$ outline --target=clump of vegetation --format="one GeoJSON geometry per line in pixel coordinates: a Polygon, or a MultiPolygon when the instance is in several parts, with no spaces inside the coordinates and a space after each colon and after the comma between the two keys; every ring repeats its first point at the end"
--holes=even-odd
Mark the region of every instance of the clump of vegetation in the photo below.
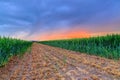
{"type": "Polygon", "coordinates": [[[43,41],[39,42],[44,44],[53,46],[58,47],[64,48],[69,50],[78,51],[84,53],[90,54],[91,55],[95,55],[111,59],[116,59],[114,60],[120,59],[120,35],[118,34],[110,34],[112,35],[101,36],[88,38],[76,39],[61,40],[45,41],[43,41]]]}
{"type": "Polygon", "coordinates": [[[19,56],[18,55],[20,56],[23,55],[30,46],[31,46],[32,42],[21,40],[8,38],[4,37],[0,37],[0,66],[4,66],[6,63],[7,65],[7,63],[11,57],[15,56],[19,56]]]}

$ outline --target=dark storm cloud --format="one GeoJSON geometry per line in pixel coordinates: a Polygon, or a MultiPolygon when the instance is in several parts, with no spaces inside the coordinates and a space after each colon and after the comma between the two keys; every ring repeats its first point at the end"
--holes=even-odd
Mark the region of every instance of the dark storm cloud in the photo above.
{"type": "Polygon", "coordinates": [[[32,35],[39,33],[39,34],[46,31],[50,31],[59,29],[60,27],[64,29],[65,28],[74,28],[75,26],[79,27],[82,25],[90,25],[88,29],[92,30],[96,27],[101,27],[98,25],[105,25],[110,22],[115,20],[119,20],[120,18],[120,1],[118,0],[1,0],[0,3],[0,30],[6,30],[7,33],[10,33],[10,31],[14,31],[21,32],[21,31],[28,32],[28,35],[32,35]],[[91,26],[91,25],[96,25],[92,27],[91,26]],[[13,30],[8,30],[11,29],[13,30]],[[7,27],[4,27],[5,26],[7,27]]]}

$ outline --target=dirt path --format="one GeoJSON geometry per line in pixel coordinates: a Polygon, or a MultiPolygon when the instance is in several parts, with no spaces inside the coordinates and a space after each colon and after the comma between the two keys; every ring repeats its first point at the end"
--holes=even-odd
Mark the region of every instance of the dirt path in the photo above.
{"type": "Polygon", "coordinates": [[[71,51],[70,51],[63,49],[52,47],[45,45],[34,43],[32,47],[32,48],[31,52],[26,53],[22,59],[19,59],[15,57],[11,60],[10,60],[9,64],[4,67],[5,68],[0,68],[0,80],[120,80],[120,63],[110,60],[94,56],[90,56],[85,54],[81,54],[77,52],[71,51]]]}

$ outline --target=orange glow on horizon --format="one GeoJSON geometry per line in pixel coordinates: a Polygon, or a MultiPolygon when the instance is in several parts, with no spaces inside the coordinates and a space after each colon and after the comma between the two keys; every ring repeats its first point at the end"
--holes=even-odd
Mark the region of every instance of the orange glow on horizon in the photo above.
{"type": "Polygon", "coordinates": [[[94,33],[90,33],[83,31],[70,31],[63,33],[60,32],[62,31],[57,31],[59,32],[54,32],[50,33],[50,32],[42,34],[42,36],[41,34],[39,38],[36,39],[39,40],[44,41],[49,40],[53,40],[66,39],[79,38],[88,38],[97,36],[101,36],[109,34],[120,34],[120,32],[106,32],[94,33]]]}
{"type": "Polygon", "coordinates": [[[86,38],[90,37],[90,34],[84,31],[72,31],[64,33],[57,32],[51,33],[53,34],[47,33],[43,34],[40,38],[39,40],[52,40],[65,39],[78,38],[86,38]]]}

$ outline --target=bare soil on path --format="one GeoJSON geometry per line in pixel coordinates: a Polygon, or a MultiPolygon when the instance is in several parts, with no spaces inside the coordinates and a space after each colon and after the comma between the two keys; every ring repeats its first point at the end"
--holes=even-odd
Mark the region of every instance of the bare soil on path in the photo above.
{"type": "Polygon", "coordinates": [[[59,48],[49,46],[41,44],[35,43],[34,43],[32,47],[32,50],[26,53],[22,58],[14,57],[13,57],[5,67],[1,68],[0,69],[0,80],[120,80],[120,62],[107,59],[98,57],[96,56],[92,56],[85,54],[77,52],[67,50],[59,48]]]}

